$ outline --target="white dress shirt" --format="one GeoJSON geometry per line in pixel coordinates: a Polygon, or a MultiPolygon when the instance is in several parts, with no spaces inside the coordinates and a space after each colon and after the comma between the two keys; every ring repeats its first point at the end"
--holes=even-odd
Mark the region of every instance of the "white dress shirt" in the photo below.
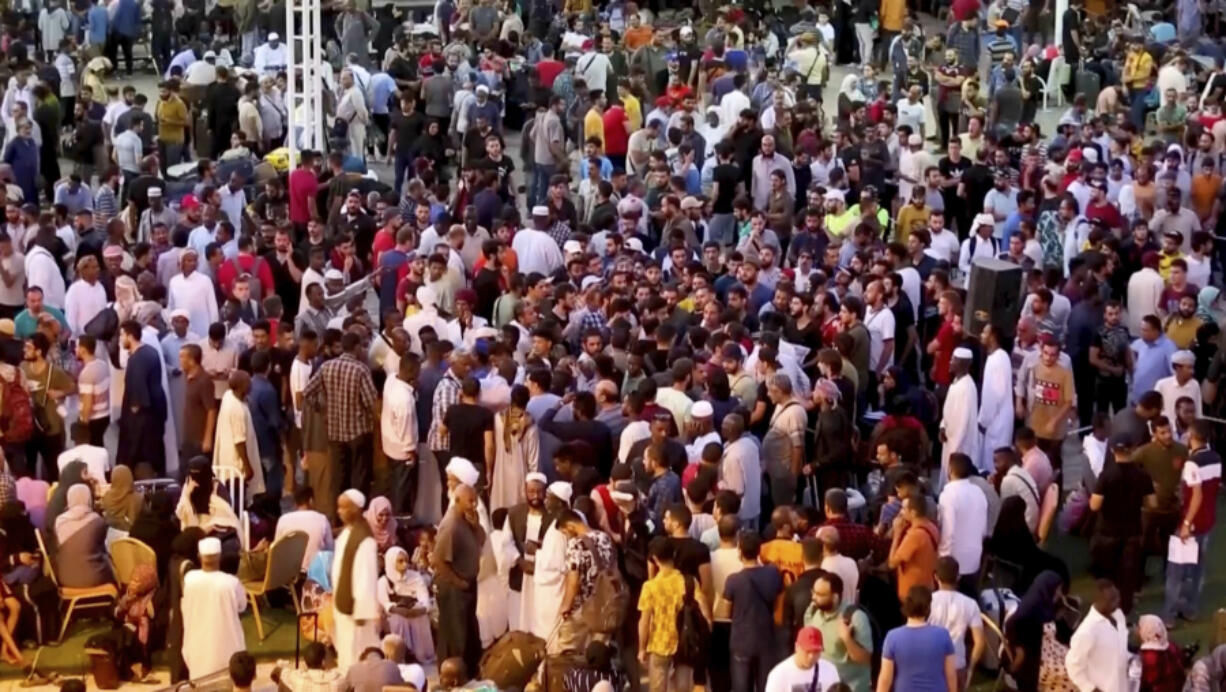
{"type": "Polygon", "coordinates": [[[959,573],[963,575],[979,572],[984,539],[987,532],[987,500],[982,491],[965,479],[950,480],[941,492],[939,501],[941,532],[939,551],[940,556],[953,556],[959,564],[959,573]]]}
{"type": "Polygon", "coordinates": [[[523,229],[516,233],[511,246],[518,258],[520,272],[526,275],[536,272],[549,277],[564,265],[564,259],[560,249],[552,237],[542,231],[534,229],[523,229]]]}
{"type": "Polygon", "coordinates": [[[389,460],[403,461],[409,458],[410,453],[416,451],[418,440],[418,427],[416,417],[417,392],[411,384],[394,375],[387,378],[383,390],[383,403],[381,417],[381,433],[384,452],[389,460]]]}
{"type": "Polygon", "coordinates": [[[25,257],[25,270],[27,281],[27,286],[33,287],[37,286],[43,290],[45,304],[58,309],[63,310],[65,306],[66,288],[63,276],[50,252],[41,246],[34,244],[25,257]]]}
{"type": "Polygon", "coordinates": [[[105,288],[96,280],[92,285],[83,280],[77,280],[68,288],[65,298],[65,318],[72,336],[82,334],[85,325],[104,309],[107,304],[105,288]]]}
{"type": "Polygon", "coordinates": [[[1130,655],[1127,649],[1129,632],[1123,613],[1118,608],[1108,617],[1092,607],[1073,635],[1065,661],[1068,674],[1074,685],[1082,692],[1097,690],[1104,692],[1124,691],[1129,689],[1128,670],[1130,655]]]}

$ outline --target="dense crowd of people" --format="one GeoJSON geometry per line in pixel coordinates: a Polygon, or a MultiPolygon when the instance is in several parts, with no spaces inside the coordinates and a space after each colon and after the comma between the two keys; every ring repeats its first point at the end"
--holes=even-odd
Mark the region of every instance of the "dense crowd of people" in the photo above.
{"type": "Polygon", "coordinates": [[[897,0],[671,8],[655,2],[440,0],[424,22],[356,0],[322,10],[329,71],[321,84],[303,85],[288,56],[283,2],[49,1],[10,4],[3,15],[3,221],[0,226],[1,659],[24,667],[27,647],[64,636],[82,594],[106,601],[115,625],[89,639],[94,676],[145,681],[165,664],[173,682],[219,675],[248,690],[257,676],[240,617],[265,589],[289,585],[303,638],[301,663],[278,662],[270,679],[287,690],[480,689],[825,692],[960,690],[987,674],[1018,690],[1226,690],[1226,647],[1197,660],[1167,633],[1209,616],[1202,594],[1221,474],[1216,416],[1225,411],[1221,249],[1226,76],[1210,10],[1190,1],[1143,16],[1098,0],[1061,7],[1059,34],[1043,2],[954,0],[951,7],[897,0]],[[1073,594],[1073,574],[1054,540],[1088,552],[1094,585],[1073,594]],[[323,122],[285,102],[290,81],[323,94],[323,122]],[[156,97],[122,81],[144,60],[159,74],[156,97]],[[1149,585],[1162,607],[1143,614],[1137,600],[1149,585]],[[134,541],[156,557],[131,565],[134,541]]]}

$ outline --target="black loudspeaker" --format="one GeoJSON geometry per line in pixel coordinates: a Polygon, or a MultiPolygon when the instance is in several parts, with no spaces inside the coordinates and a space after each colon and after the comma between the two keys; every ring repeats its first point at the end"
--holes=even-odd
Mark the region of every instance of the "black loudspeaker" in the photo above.
{"type": "Polygon", "coordinates": [[[1020,315],[1023,301],[1022,289],[1024,276],[1023,269],[1017,264],[992,258],[975,258],[967,284],[967,293],[964,316],[964,333],[976,337],[980,335],[985,324],[991,324],[1002,335],[1012,339],[1020,315]]]}

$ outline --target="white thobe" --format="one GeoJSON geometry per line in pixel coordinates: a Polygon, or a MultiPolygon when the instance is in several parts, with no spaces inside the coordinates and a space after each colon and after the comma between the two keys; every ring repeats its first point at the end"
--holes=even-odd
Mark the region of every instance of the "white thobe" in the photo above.
{"type": "Polygon", "coordinates": [[[247,403],[236,396],[233,391],[228,389],[222,398],[217,417],[214,446],[214,459],[213,463],[215,467],[230,467],[242,472],[242,461],[238,454],[237,445],[242,444],[253,472],[252,478],[247,483],[247,500],[264,492],[263,468],[255,432],[254,422],[247,403]]]}
{"type": "MultiPolygon", "coordinates": [[[[344,672],[358,660],[362,652],[371,647],[380,648],[381,642],[378,631],[381,610],[377,598],[379,573],[377,543],[369,536],[358,547],[354,554],[350,584],[353,595],[353,613],[345,614],[334,607],[334,645],[337,651],[337,667],[344,672]]],[[[331,581],[334,589],[338,587],[347,544],[351,536],[351,529],[347,528],[337,537],[331,571],[331,581]]]]}
{"type": "Polygon", "coordinates": [[[38,287],[43,290],[43,304],[63,310],[65,306],[66,288],[63,276],[51,253],[40,245],[34,245],[25,256],[25,266],[26,282],[28,287],[38,287]]]}
{"type": "MultiPolygon", "coordinates": [[[[482,648],[488,648],[507,631],[509,615],[508,610],[508,596],[509,590],[499,578],[497,561],[492,540],[486,540],[482,546],[477,581],[477,606],[476,611],[482,648]]],[[[480,525],[489,538],[494,533],[485,501],[478,498],[478,516],[480,525]]]]}
{"type": "Polygon", "coordinates": [[[65,318],[71,335],[81,335],[85,326],[106,307],[107,301],[105,289],[97,280],[92,284],[88,283],[83,280],[77,280],[68,289],[65,296],[65,318]]]}
{"type": "Polygon", "coordinates": [[[257,47],[254,52],[254,69],[258,75],[274,75],[287,67],[287,55],[285,43],[281,43],[275,48],[266,43],[257,47]]]}
{"type": "Polygon", "coordinates": [[[191,570],[184,577],[181,606],[184,633],[182,655],[192,679],[228,669],[232,654],[246,650],[245,637],[239,614],[246,609],[248,596],[240,581],[228,573],[217,571],[191,570]]]}
{"type": "Polygon", "coordinates": [[[189,275],[180,274],[172,278],[168,287],[168,310],[185,309],[189,316],[189,331],[199,334],[208,334],[209,327],[220,319],[220,315],[212,281],[198,272],[193,272],[189,275]]]}
{"type": "Polygon", "coordinates": [[[982,384],[983,388],[978,417],[978,424],[982,430],[982,451],[978,457],[972,455],[972,459],[979,470],[986,473],[993,469],[993,453],[998,448],[1012,446],[1012,441],[1014,422],[1014,408],[1012,372],[1012,364],[1009,355],[1002,349],[998,348],[985,359],[982,384]]]}
{"type": "Polygon", "coordinates": [[[951,454],[957,452],[965,453],[973,459],[980,449],[980,438],[977,421],[978,411],[978,393],[973,379],[968,375],[964,375],[955,381],[950,387],[943,407],[941,428],[945,435],[946,440],[942,447],[940,483],[943,486],[948,476],[948,462],[951,454]]]}
{"type": "Polygon", "coordinates": [[[1132,336],[1139,336],[1142,319],[1147,315],[1159,315],[1159,308],[1162,294],[1165,288],[1165,283],[1159,272],[1151,268],[1146,267],[1137,272],[1130,277],[1127,286],[1127,300],[1128,310],[1125,322],[1132,336]]]}
{"type": "MultiPolygon", "coordinates": [[[[535,632],[535,596],[534,575],[525,572],[522,576],[521,590],[517,594],[512,591],[512,599],[518,599],[517,608],[513,610],[511,628],[518,631],[535,632]]],[[[533,513],[530,508],[527,514],[525,536],[526,541],[538,541],[541,535],[540,530],[544,517],[543,513],[533,513]]],[[[526,557],[527,561],[536,562],[536,555],[526,557]]]]}
{"type": "Polygon", "coordinates": [[[555,525],[551,525],[544,535],[541,547],[537,552],[533,582],[534,616],[533,634],[548,642],[560,617],[561,607],[565,589],[566,566],[565,555],[567,538],[555,525]]]}
{"type": "Polygon", "coordinates": [[[520,593],[511,590],[509,586],[509,579],[510,573],[521,555],[515,545],[511,532],[508,526],[501,530],[496,530],[489,536],[497,569],[497,580],[501,590],[505,597],[505,608],[507,615],[507,629],[512,631],[519,630],[520,593]]]}
{"type": "Polygon", "coordinates": [[[520,272],[526,275],[536,272],[549,277],[563,267],[564,261],[560,248],[553,238],[541,231],[534,229],[522,229],[514,236],[512,247],[518,258],[520,272]]]}
{"type": "Polygon", "coordinates": [[[440,338],[445,338],[449,331],[448,321],[440,316],[437,309],[433,307],[427,307],[405,319],[402,326],[410,338],[410,350],[417,355],[424,355],[422,344],[419,334],[422,328],[428,326],[432,327],[440,338]]]}
{"type": "Polygon", "coordinates": [[[1080,692],[1089,692],[1096,689],[1105,692],[1123,692],[1130,689],[1128,671],[1130,654],[1127,649],[1129,630],[1122,611],[1117,608],[1109,618],[1092,607],[1072,636],[1065,660],[1066,668],[1070,679],[1080,692]]]}

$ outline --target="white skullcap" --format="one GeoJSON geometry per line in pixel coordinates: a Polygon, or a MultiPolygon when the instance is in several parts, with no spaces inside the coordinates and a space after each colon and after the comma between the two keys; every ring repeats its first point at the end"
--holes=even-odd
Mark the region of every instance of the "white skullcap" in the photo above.
{"type": "Polygon", "coordinates": [[[200,556],[205,556],[220,555],[222,551],[221,543],[219,539],[214,537],[210,537],[199,540],[198,544],[198,551],[200,556]]]}
{"type": "Polygon", "coordinates": [[[188,311],[184,309],[181,308],[170,311],[170,316],[171,320],[178,318],[190,319],[190,315],[188,311]]]}
{"type": "Polygon", "coordinates": [[[548,207],[543,205],[537,205],[532,208],[531,213],[533,217],[548,217],[550,214],[548,207]]]}
{"type": "Polygon", "coordinates": [[[432,307],[436,305],[437,301],[437,295],[434,289],[428,286],[423,285],[416,290],[415,295],[418,303],[423,307],[432,307]]]}
{"type": "Polygon", "coordinates": [[[358,490],[352,488],[342,492],[341,497],[347,498],[360,509],[364,509],[366,505],[366,498],[364,494],[358,490]]]}
{"type": "Polygon", "coordinates": [[[825,201],[837,200],[841,202],[845,201],[845,194],[843,190],[837,189],[828,189],[824,196],[825,201]]]}
{"type": "Polygon", "coordinates": [[[566,240],[562,248],[563,252],[568,253],[577,253],[582,252],[582,245],[578,240],[566,240]]]}
{"type": "Polygon", "coordinates": [[[475,487],[479,480],[480,474],[478,470],[472,462],[463,457],[453,457],[447,465],[445,470],[447,475],[455,477],[461,483],[471,487],[475,487]]]}
{"type": "Polygon", "coordinates": [[[954,359],[965,360],[973,360],[973,354],[970,349],[963,347],[959,347],[954,350],[952,355],[954,359]]]}
{"type": "Polygon", "coordinates": [[[279,35],[275,32],[270,32],[268,35],[268,40],[271,41],[275,41],[280,39],[279,35]]]}
{"type": "Polygon", "coordinates": [[[558,481],[549,485],[547,489],[548,493],[551,494],[569,504],[573,494],[573,489],[570,483],[562,481],[558,481]]]}
{"type": "Polygon", "coordinates": [[[161,187],[151,187],[146,193],[147,197],[161,197],[163,193],[161,187]]]}
{"type": "Polygon", "coordinates": [[[625,241],[624,245],[633,251],[641,253],[644,249],[641,239],[635,237],[631,237],[625,241]]]}
{"type": "Polygon", "coordinates": [[[995,226],[996,222],[993,214],[981,213],[974,218],[971,224],[970,233],[975,233],[980,226],[995,226]]]}
{"type": "Polygon", "coordinates": [[[581,282],[581,290],[584,291],[595,285],[599,285],[604,281],[600,276],[585,276],[581,282]]]}
{"type": "Polygon", "coordinates": [[[329,281],[336,280],[343,281],[345,277],[343,273],[339,270],[333,268],[327,270],[324,275],[324,279],[329,281]]]}
{"type": "Polygon", "coordinates": [[[1195,365],[1195,356],[1190,350],[1179,350],[1170,355],[1170,362],[1175,365],[1181,365],[1190,366],[1195,365]]]}
{"type": "Polygon", "coordinates": [[[1086,147],[1082,149],[1083,159],[1090,163],[1097,163],[1099,156],[1097,149],[1090,147],[1086,147]]]}
{"type": "Polygon", "coordinates": [[[548,479],[543,473],[535,472],[526,474],[525,479],[525,483],[530,483],[535,482],[544,485],[548,485],[548,479]]]}
{"type": "Polygon", "coordinates": [[[700,400],[692,405],[690,413],[692,418],[705,418],[712,417],[714,413],[712,405],[708,402],[704,400],[700,400]]]}

